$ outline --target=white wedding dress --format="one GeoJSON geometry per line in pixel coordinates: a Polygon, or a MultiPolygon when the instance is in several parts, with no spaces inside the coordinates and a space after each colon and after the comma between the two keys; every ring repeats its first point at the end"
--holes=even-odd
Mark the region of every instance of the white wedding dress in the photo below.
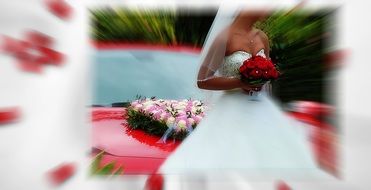
{"type": "MultiPolygon", "coordinates": [[[[161,165],[158,172],[165,176],[164,190],[205,190],[209,189],[216,190],[228,189],[239,190],[277,190],[277,181],[284,180],[292,189],[311,190],[348,190],[353,188],[317,167],[304,128],[297,122],[288,118],[275,102],[270,98],[263,89],[258,98],[252,98],[241,90],[222,91],[219,97],[215,100],[215,104],[198,126],[161,165]]],[[[249,53],[242,51],[237,51],[224,58],[223,65],[216,74],[227,77],[239,77],[239,68],[244,61],[252,57],[249,53]]],[[[257,55],[265,56],[263,48],[257,55]]]]}
{"type": "MultiPolygon", "coordinates": [[[[215,104],[204,119],[197,127],[171,155],[167,159],[160,168],[160,172],[164,174],[195,172],[203,172],[219,170],[245,170],[294,169],[308,169],[317,167],[315,163],[309,147],[309,143],[305,136],[304,131],[285,115],[271,98],[262,90],[259,95],[258,101],[252,101],[248,94],[240,90],[223,91],[215,102],[215,104]]],[[[238,69],[244,61],[252,57],[252,55],[243,51],[237,51],[232,54],[225,57],[223,65],[218,71],[218,75],[229,77],[238,77],[239,73],[238,69]]],[[[257,55],[265,56],[263,48],[257,55]]]]}

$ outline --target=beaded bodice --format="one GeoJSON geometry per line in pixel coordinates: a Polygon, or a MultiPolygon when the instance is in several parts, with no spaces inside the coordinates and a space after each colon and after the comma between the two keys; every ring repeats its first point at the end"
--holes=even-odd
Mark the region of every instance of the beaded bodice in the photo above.
{"type": "MultiPolygon", "coordinates": [[[[219,75],[226,77],[235,77],[239,78],[240,76],[239,69],[241,65],[242,65],[244,61],[250,59],[252,56],[253,55],[249,53],[241,50],[238,50],[229,55],[224,57],[224,62],[222,66],[220,67],[218,71],[219,75]]],[[[262,49],[255,55],[265,57],[264,49],[262,49]]]]}

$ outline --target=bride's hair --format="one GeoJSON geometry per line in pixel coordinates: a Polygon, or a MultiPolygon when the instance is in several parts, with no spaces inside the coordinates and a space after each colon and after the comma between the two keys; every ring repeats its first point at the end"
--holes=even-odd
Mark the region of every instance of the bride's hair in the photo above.
{"type": "Polygon", "coordinates": [[[271,10],[269,9],[256,9],[252,10],[248,9],[241,9],[238,13],[235,19],[235,21],[241,19],[248,19],[255,22],[256,21],[262,20],[271,15],[271,10]]]}
{"type": "Polygon", "coordinates": [[[198,81],[207,79],[213,76],[214,73],[218,70],[222,63],[225,54],[227,39],[227,34],[228,34],[227,30],[229,26],[233,23],[239,11],[239,7],[233,7],[227,6],[229,7],[220,6],[213,22],[212,26],[211,26],[203,46],[202,51],[200,57],[200,67],[199,72],[197,76],[198,81]]]}

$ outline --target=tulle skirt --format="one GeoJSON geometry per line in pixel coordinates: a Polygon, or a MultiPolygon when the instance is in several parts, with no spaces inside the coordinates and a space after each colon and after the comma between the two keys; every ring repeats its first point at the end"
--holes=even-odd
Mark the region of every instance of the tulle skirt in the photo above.
{"type": "Polygon", "coordinates": [[[207,115],[196,128],[172,154],[168,158],[158,170],[164,174],[177,174],[193,172],[210,172],[231,170],[236,171],[273,171],[313,169],[317,168],[304,130],[294,120],[290,119],[270,97],[264,92],[259,93],[258,97],[252,97],[240,90],[223,91],[219,97],[214,100],[214,105],[207,115]]]}

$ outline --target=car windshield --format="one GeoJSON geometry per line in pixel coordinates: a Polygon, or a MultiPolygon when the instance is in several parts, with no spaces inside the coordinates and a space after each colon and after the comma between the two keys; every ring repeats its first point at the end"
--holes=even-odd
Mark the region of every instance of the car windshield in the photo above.
{"type": "Polygon", "coordinates": [[[97,50],[94,55],[93,78],[93,96],[92,105],[110,105],[119,102],[129,102],[135,99],[138,95],[142,97],[154,97],[165,99],[190,99],[188,98],[198,99],[202,97],[201,91],[197,88],[196,81],[196,74],[198,70],[198,66],[199,54],[187,52],[177,52],[161,50],[97,50]]]}

